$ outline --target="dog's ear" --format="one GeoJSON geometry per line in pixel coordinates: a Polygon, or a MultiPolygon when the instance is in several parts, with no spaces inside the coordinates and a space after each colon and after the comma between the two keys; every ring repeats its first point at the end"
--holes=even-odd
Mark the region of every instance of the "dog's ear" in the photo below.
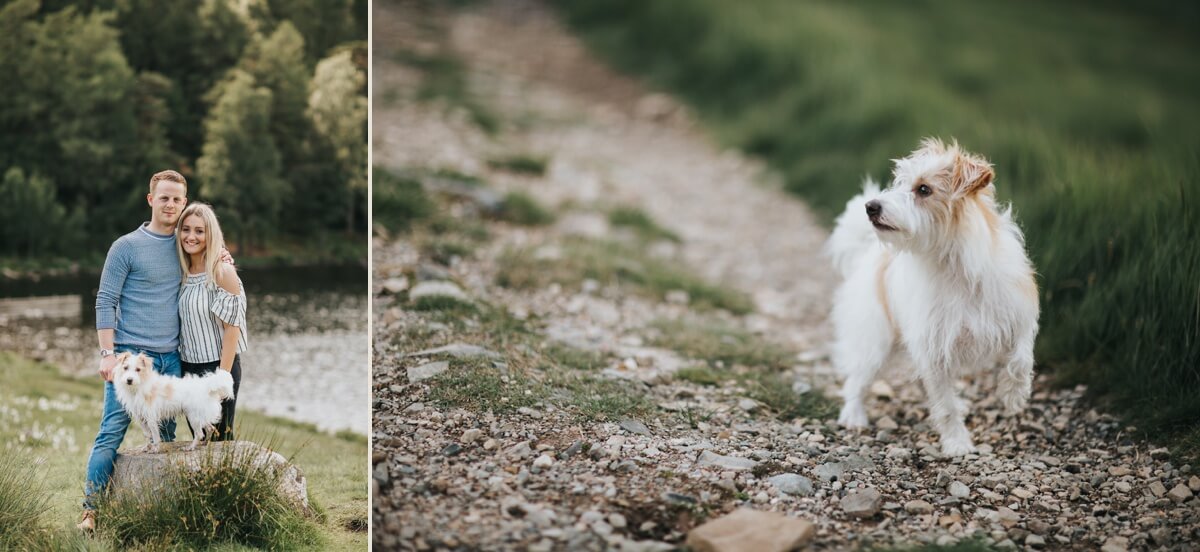
{"type": "Polygon", "coordinates": [[[131,353],[126,351],[127,352],[121,352],[116,354],[117,366],[123,364],[131,355],[131,353]]]}
{"type": "Polygon", "coordinates": [[[954,188],[959,196],[968,196],[986,188],[994,180],[994,172],[991,164],[985,158],[961,151],[955,157],[953,172],[954,188]]]}
{"type": "Polygon", "coordinates": [[[153,363],[151,359],[143,354],[139,354],[136,360],[138,366],[146,370],[152,370],[153,366],[153,363]]]}

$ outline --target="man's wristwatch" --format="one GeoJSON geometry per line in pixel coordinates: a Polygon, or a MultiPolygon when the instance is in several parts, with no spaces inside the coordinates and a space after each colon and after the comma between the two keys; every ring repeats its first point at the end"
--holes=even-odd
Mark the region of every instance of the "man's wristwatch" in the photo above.
{"type": "Polygon", "coordinates": [[[99,350],[101,359],[106,357],[114,354],[114,351],[111,349],[103,349],[103,348],[99,350]]]}

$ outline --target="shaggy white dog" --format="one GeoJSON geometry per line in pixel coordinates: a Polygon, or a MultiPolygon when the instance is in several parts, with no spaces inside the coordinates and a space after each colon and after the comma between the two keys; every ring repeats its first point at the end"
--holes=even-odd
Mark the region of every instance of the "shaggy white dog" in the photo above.
{"type": "Polygon", "coordinates": [[[908,354],[927,395],[931,423],[940,434],[943,454],[962,455],[975,450],[964,421],[967,405],[955,394],[956,377],[971,370],[1003,367],[998,374],[998,397],[1010,413],[1023,409],[1030,394],[1033,370],[1033,347],[1038,327],[1038,295],[1033,269],[1025,251],[1023,235],[1011,216],[1011,208],[998,209],[994,198],[993,169],[985,159],[935,139],[927,139],[909,157],[895,161],[893,186],[882,192],[868,179],[862,193],[849,201],[826,247],[845,280],[835,294],[832,318],[836,335],[832,361],[845,379],[842,392],[845,402],[838,421],[849,428],[869,425],[862,396],[893,353],[902,350],[908,354]]]}
{"type": "Polygon", "coordinates": [[[125,352],[118,354],[118,362],[114,369],[112,378],[117,398],[131,418],[138,422],[149,442],[144,449],[154,453],[158,452],[161,439],[158,429],[160,421],[184,414],[195,433],[193,441],[184,450],[194,450],[201,440],[214,429],[213,425],[221,419],[221,400],[233,397],[233,379],[229,372],[219,369],[202,377],[193,376],[177,377],[159,374],[154,370],[152,361],[143,354],[133,355],[125,352]]]}

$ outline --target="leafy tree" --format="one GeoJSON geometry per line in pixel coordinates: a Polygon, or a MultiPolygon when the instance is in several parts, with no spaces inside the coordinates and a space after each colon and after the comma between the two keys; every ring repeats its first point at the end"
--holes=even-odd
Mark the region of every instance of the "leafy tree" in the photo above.
{"type": "Polygon", "coordinates": [[[268,0],[269,10],[272,18],[277,21],[291,21],[306,40],[308,59],[315,60],[323,58],[336,46],[346,41],[366,39],[365,13],[361,18],[355,10],[365,7],[360,5],[353,0],[268,0]]]}
{"type": "Polygon", "coordinates": [[[55,187],[51,180],[35,174],[28,177],[20,167],[12,167],[6,171],[0,185],[0,249],[5,255],[24,255],[30,257],[54,252],[54,248],[69,239],[79,227],[78,217],[68,217],[65,208],[57,202],[55,187]]]}
{"type": "Polygon", "coordinates": [[[236,236],[242,252],[253,236],[260,245],[264,238],[273,234],[285,196],[290,191],[287,182],[281,178],[281,158],[271,134],[271,118],[272,94],[267,88],[255,86],[253,76],[236,68],[215,90],[215,103],[205,122],[205,141],[202,155],[197,162],[198,175],[203,184],[200,196],[214,203],[223,214],[222,219],[236,236]]]}
{"type": "Polygon", "coordinates": [[[341,168],[349,201],[346,207],[346,228],[348,232],[353,232],[355,208],[354,195],[366,189],[366,154],[367,99],[359,93],[365,79],[354,64],[351,50],[344,50],[323,60],[318,64],[312,83],[309,99],[309,112],[318,133],[333,146],[338,163],[341,168]]]}

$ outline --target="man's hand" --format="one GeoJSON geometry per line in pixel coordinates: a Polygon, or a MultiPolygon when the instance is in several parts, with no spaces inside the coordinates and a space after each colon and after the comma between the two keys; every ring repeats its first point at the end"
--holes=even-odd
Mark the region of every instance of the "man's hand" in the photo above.
{"type": "Polygon", "coordinates": [[[107,382],[111,382],[112,378],[112,372],[117,363],[117,358],[115,354],[113,355],[108,355],[100,359],[98,372],[103,379],[107,382]]]}
{"type": "Polygon", "coordinates": [[[220,257],[220,261],[228,264],[232,266],[235,265],[234,260],[228,249],[223,247],[221,251],[220,257]]]}

